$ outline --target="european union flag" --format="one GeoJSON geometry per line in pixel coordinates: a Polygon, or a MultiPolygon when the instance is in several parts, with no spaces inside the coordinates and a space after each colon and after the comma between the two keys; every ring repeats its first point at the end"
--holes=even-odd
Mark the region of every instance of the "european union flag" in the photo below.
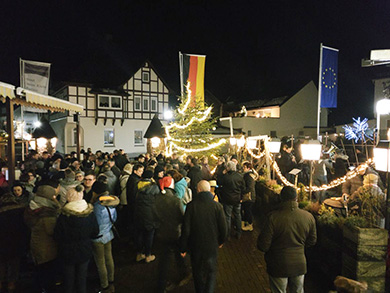
{"type": "Polygon", "coordinates": [[[338,77],[338,51],[339,50],[323,46],[322,47],[322,60],[320,85],[321,87],[321,108],[337,108],[337,99],[338,77]]]}

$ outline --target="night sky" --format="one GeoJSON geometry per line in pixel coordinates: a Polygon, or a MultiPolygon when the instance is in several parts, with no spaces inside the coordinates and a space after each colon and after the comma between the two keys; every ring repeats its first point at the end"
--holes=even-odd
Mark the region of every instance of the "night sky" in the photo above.
{"type": "Polygon", "coordinates": [[[331,111],[330,124],[350,123],[357,116],[372,118],[373,114],[373,86],[371,80],[374,76],[376,68],[361,68],[361,58],[368,58],[371,49],[390,49],[390,0],[343,1],[302,0],[296,1],[106,1],[101,5],[96,1],[22,1],[9,1],[0,5],[2,18],[0,40],[0,81],[19,85],[19,58],[52,63],[52,89],[60,81],[76,81],[77,73],[92,56],[99,56],[103,64],[114,64],[100,69],[100,77],[116,75],[106,71],[115,68],[129,76],[148,58],[163,78],[175,92],[179,93],[179,75],[178,52],[207,55],[205,87],[221,100],[245,101],[256,99],[266,99],[293,94],[310,81],[318,83],[319,43],[339,49],[339,83],[338,108],[331,111]]]}

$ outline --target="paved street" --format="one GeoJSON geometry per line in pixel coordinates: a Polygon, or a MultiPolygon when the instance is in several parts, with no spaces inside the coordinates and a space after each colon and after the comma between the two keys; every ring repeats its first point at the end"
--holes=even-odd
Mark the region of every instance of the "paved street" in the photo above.
{"type": "MultiPolygon", "coordinates": [[[[255,246],[256,241],[259,233],[259,227],[262,221],[259,217],[256,217],[255,230],[252,232],[243,232],[241,239],[239,240],[233,238],[229,241],[219,250],[217,282],[216,292],[270,292],[266,267],[263,255],[255,246]]],[[[131,292],[155,292],[157,277],[158,262],[160,257],[158,245],[153,249],[156,256],[156,261],[148,264],[143,262],[139,263],[134,262],[136,253],[134,247],[123,239],[119,241],[115,240],[113,249],[116,269],[116,278],[115,282],[116,292],[122,293],[131,292]]],[[[328,292],[330,287],[324,281],[320,274],[311,269],[305,281],[305,292],[314,293],[328,292]]],[[[89,292],[96,292],[95,288],[98,288],[98,278],[92,261],[88,284],[89,292]]],[[[18,292],[31,292],[32,275],[28,273],[23,273],[22,286],[18,292]]],[[[170,292],[176,293],[181,292],[195,292],[192,279],[188,284],[174,289],[170,292]]],[[[172,264],[171,273],[173,281],[176,276],[176,268],[172,264]]],[[[62,292],[60,286],[57,292],[62,292]]]]}

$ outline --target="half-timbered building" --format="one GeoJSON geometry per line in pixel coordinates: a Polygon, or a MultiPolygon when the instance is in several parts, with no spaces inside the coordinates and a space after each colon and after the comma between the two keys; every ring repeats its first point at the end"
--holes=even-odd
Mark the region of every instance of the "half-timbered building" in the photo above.
{"type": "Polygon", "coordinates": [[[146,151],[146,143],[144,135],[154,115],[158,114],[159,120],[164,120],[164,113],[169,107],[169,88],[156,71],[149,61],[146,61],[128,80],[116,87],[105,87],[98,84],[68,82],[53,94],[57,97],[84,106],[84,111],[78,116],[71,112],[64,114],[54,114],[50,115],[51,124],[58,136],[57,150],[64,153],[69,153],[76,150],[77,135],[76,122],[79,118],[80,130],[80,146],[85,149],[91,147],[93,151],[99,150],[111,152],[115,149],[121,149],[130,154],[138,154],[146,151]]]}

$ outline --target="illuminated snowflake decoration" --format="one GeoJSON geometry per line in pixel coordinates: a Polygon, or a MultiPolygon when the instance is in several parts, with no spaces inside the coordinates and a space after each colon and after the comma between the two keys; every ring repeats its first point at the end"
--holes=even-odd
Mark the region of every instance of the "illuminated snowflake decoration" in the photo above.
{"type": "Polygon", "coordinates": [[[357,119],[353,118],[352,118],[354,122],[352,126],[346,125],[343,127],[345,131],[345,137],[349,140],[354,140],[356,144],[359,140],[361,140],[366,143],[366,139],[373,139],[373,130],[369,128],[368,122],[367,124],[368,119],[366,118],[361,121],[359,116],[357,119]]]}

